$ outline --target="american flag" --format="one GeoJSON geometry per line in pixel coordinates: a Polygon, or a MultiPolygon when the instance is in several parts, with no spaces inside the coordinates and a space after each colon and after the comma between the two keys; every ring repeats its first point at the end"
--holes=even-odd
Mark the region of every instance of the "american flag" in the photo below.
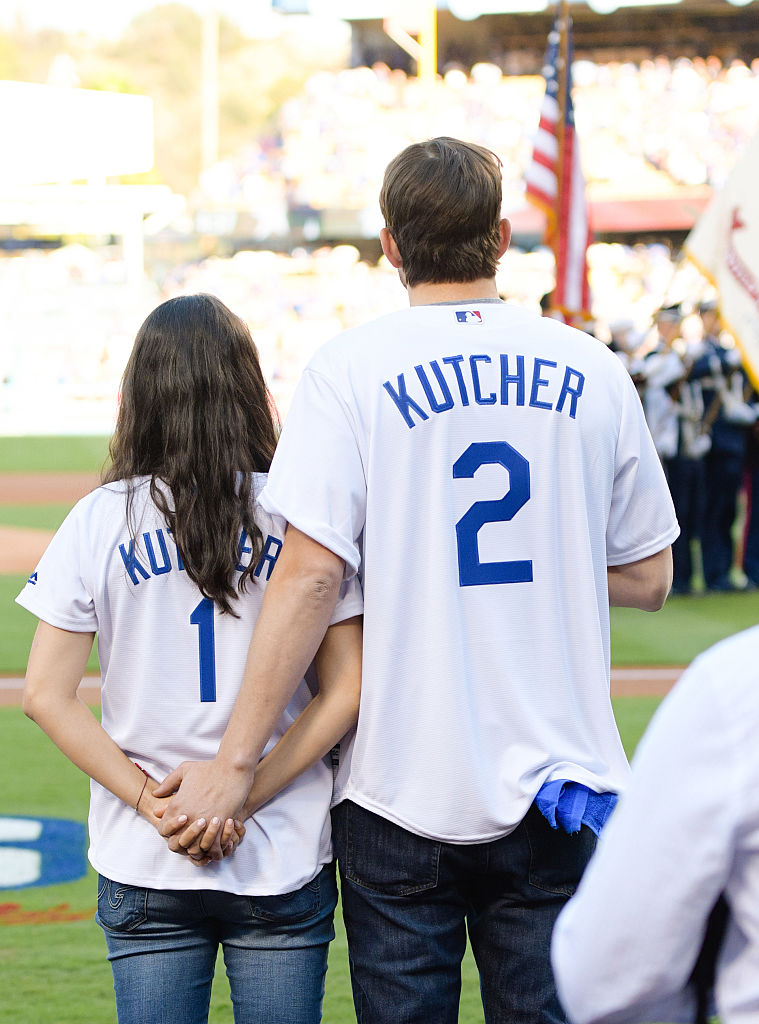
{"type": "Polygon", "coordinates": [[[526,193],[528,198],[547,213],[547,240],[554,252],[556,263],[556,284],[552,299],[552,307],[561,311],[568,322],[589,318],[590,297],[586,255],[591,238],[584,182],[575,130],[571,75],[572,59],[571,18],[565,14],[556,18],[549,36],[543,71],[546,82],[546,90],[540,112],[540,120],[530,164],[526,174],[526,193]]]}

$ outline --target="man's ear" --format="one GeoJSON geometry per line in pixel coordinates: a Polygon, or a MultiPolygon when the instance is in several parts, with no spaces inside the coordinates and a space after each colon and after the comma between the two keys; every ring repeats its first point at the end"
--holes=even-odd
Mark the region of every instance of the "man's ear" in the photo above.
{"type": "Polygon", "coordinates": [[[387,227],[383,227],[380,232],[380,241],[383,253],[390,263],[393,268],[400,269],[402,265],[402,261],[399,250],[393,237],[387,227]]]}
{"type": "Polygon", "coordinates": [[[499,225],[500,240],[498,254],[498,260],[502,257],[507,250],[511,239],[511,226],[510,221],[506,218],[502,218],[499,225]]]}

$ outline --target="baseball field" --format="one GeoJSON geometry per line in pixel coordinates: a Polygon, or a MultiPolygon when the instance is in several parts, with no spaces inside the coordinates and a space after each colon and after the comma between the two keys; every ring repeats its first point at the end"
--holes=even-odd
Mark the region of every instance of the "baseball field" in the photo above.
{"type": "MultiPolygon", "coordinates": [[[[3,784],[0,799],[0,968],[3,978],[0,1024],[109,1024],[116,1019],[109,972],[101,932],[93,921],[96,881],[82,859],[88,795],[87,781],[19,710],[20,682],[36,621],[13,602],[49,538],[76,499],[94,486],[108,446],[105,438],[0,438],[0,599],[2,610],[0,641],[0,739],[3,784]],[[30,839],[36,827],[43,837],[60,819],[78,829],[79,878],[56,875],[54,854],[41,841],[30,839]],[[45,869],[37,880],[19,882],[18,851],[39,857],[45,869]]],[[[681,670],[699,652],[721,638],[759,621],[759,593],[744,593],[670,600],[657,615],[616,608],[612,617],[613,688],[615,711],[628,754],[632,752],[659,700],[681,670]]],[[[339,921],[327,981],[324,1019],[327,1024],[349,1024],[353,1019],[344,932],[339,921]]],[[[474,962],[469,955],[465,963],[460,1021],[469,1024],[482,1021],[474,962]]],[[[212,1022],[233,1020],[221,961],[212,999],[212,1022]]],[[[96,708],[98,690],[93,686],[84,692],[96,708]]],[[[93,656],[88,669],[96,676],[98,666],[93,656]]]]}

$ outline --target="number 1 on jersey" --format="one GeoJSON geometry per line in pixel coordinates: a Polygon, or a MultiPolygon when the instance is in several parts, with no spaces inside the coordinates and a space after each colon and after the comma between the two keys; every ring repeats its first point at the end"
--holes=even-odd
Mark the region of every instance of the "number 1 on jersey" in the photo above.
{"type": "Polygon", "coordinates": [[[216,702],[214,611],[213,602],[207,598],[203,598],[190,615],[190,623],[198,627],[200,690],[200,702],[216,702]]]}

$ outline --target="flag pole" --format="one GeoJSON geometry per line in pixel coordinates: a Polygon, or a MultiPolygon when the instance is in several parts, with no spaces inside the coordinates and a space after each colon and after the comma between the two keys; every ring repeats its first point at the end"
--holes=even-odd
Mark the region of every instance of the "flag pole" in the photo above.
{"type": "Polygon", "coordinates": [[[565,116],[569,99],[568,93],[569,71],[569,9],[568,0],[562,0],[556,6],[556,24],[560,34],[558,67],[559,73],[557,102],[560,109],[556,127],[557,143],[557,163],[556,167],[557,187],[557,210],[551,228],[550,247],[554,255],[556,276],[556,285],[552,294],[552,308],[557,309],[556,298],[559,269],[562,264],[561,251],[563,229],[561,213],[565,187],[565,116]]]}

